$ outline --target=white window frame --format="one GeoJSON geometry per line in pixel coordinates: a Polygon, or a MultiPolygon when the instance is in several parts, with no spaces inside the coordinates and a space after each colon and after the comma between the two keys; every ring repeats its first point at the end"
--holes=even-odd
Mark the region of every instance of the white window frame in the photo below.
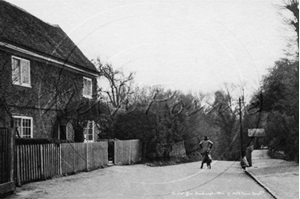
{"type": "Polygon", "coordinates": [[[84,142],[94,142],[95,136],[95,122],[93,121],[87,121],[87,123],[84,129],[84,142]],[[89,129],[88,128],[90,123],[92,123],[92,140],[87,140],[88,136],[87,130],[88,131],[89,129]]]}
{"type": "Polygon", "coordinates": [[[18,85],[31,88],[31,71],[30,62],[29,60],[14,56],[11,57],[12,74],[12,84],[17,85],[18,85]],[[19,81],[14,81],[13,78],[13,67],[14,59],[20,61],[20,68],[18,72],[19,77],[19,81]],[[28,83],[25,83],[23,82],[24,78],[24,74],[22,73],[24,65],[24,63],[27,63],[29,68],[28,69],[28,83]]]}
{"type": "Polygon", "coordinates": [[[83,88],[82,93],[83,91],[83,97],[87,98],[92,99],[93,87],[92,83],[92,79],[91,78],[83,77],[83,88]],[[90,94],[86,94],[85,91],[85,80],[90,82],[90,94]]]}
{"type": "Polygon", "coordinates": [[[30,128],[31,126],[30,131],[30,137],[28,138],[33,138],[33,119],[32,117],[24,116],[13,116],[13,118],[20,119],[21,119],[21,126],[18,130],[20,137],[24,138],[22,137],[24,137],[23,132],[23,125],[22,127],[23,123],[23,119],[29,119],[30,121],[30,128]]]}

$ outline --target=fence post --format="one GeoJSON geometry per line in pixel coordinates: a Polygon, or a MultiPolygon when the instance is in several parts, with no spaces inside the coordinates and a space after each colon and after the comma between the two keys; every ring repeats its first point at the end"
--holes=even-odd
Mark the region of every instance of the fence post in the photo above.
{"type": "MultiPolygon", "coordinates": [[[[10,136],[9,142],[10,140],[10,161],[9,163],[11,168],[9,169],[11,169],[10,174],[10,181],[15,182],[15,176],[14,178],[15,170],[14,172],[15,168],[14,166],[15,162],[15,151],[14,149],[15,145],[14,134],[14,130],[10,130],[11,133],[7,134],[10,136]]],[[[15,186],[14,189],[15,191],[15,186]]]]}
{"type": "Polygon", "coordinates": [[[88,171],[88,148],[89,142],[87,142],[86,144],[85,142],[86,151],[85,149],[86,155],[86,171],[88,171]]]}
{"type": "Polygon", "coordinates": [[[114,164],[117,164],[117,159],[116,152],[117,148],[116,143],[118,141],[114,140],[114,164]]]}
{"type": "Polygon", "coordinates": [[[61,148],[62,148],[61,145],[63,144],[59,143],[59,152],[58,150],[59,156],[59,175],[62,176],[62,157],[61,148]]]}
{"type": "Polygon", "coordinates": [[[76,173],[76,153],[75,155],[76,147],[77,145],[74,143],[72,143],[73,147],[73,151],[72,149],[73,155],[73,172],[76,173]]]}
{"type": "Polygon", "coordinates": [[[131,164],[131,156],[132,154],[131,155],[132,151],[132,144],[131,146],[132,140],[130,140],[129,143],[129,164],[131,164]]]}
{"type": "Polygon", "coordinates": [[[20,150],[19,152],[20,148],[19,146],[16,146],[17,154],[16,163],[17,161],[17,186],[21,186],[20,171],[20,150]]]}
{"type": "Polygon", "coordinates": [[[41,156],[40,159],[41,163],[40,161],[41,165],[41,178],[45,179],[44,168],[44,163],[43,165],[44,160],[43,147],[43,145],[40,145],[40,152],[41,156]]]}

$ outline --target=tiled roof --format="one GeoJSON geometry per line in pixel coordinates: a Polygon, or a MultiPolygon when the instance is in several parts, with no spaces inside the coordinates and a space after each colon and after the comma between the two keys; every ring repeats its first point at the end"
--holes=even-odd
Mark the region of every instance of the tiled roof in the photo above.
{"type": "Polygon", "coordinates": [[[44,22],[36,17],[30,14],[22,9],[7,2],[2,0],[0,0],[0,41],[5,42],[24,49],[31,51],[35,53],[55,59],[67,64],[70,64],[81,69],[86,70],[90,72],[97,72],[95,67],[77,47],[73,42],[62,29],[58,26],[54,26],[44,22]]]}

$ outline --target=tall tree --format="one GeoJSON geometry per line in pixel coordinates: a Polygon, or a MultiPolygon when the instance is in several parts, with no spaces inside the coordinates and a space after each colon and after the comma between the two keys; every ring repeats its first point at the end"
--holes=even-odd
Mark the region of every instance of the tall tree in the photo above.
{"type": "Polygon", "coordinates": [[[288,19],[287,22],[296,32],[297,34],[297,41],[299,46],[299,1],[297,0],[287,0],[289,1],[285,2],[284,8],[288,10],[293,14],[293,18],[292,19],[288,19]]]}

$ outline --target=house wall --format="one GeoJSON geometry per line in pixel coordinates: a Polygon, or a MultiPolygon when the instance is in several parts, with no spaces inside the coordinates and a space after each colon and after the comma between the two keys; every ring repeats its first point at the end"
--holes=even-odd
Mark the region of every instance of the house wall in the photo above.
{"type": "MultiPolygon", "coordinates": [[[[57,116],[62,114],[62,113],[68,106],[68,111],[72,108],[76,109],[77,102],[81,101],[83,99],[82,95],[83,83],[83,74],[77,73],[58,66],[51,63],[47,63],[42,60],[15,52],[6,51],[0,48],[0,97],[4,98],[9,106],[13,116],[26,116],[33,117],[33,138],[53,138],[57,136],[58,125],[57,116]],[[30,68],[31,88],[15,85],[12,84],[12,77],[11,56],[15,56],[26,59],[30,61],[30,68]],[[70,107],[71,104],[74,107],[70,107]]],[[[93,79],[93,94],[96,93],[97,87],[96,78],[89,77],[93,79]]]]}

